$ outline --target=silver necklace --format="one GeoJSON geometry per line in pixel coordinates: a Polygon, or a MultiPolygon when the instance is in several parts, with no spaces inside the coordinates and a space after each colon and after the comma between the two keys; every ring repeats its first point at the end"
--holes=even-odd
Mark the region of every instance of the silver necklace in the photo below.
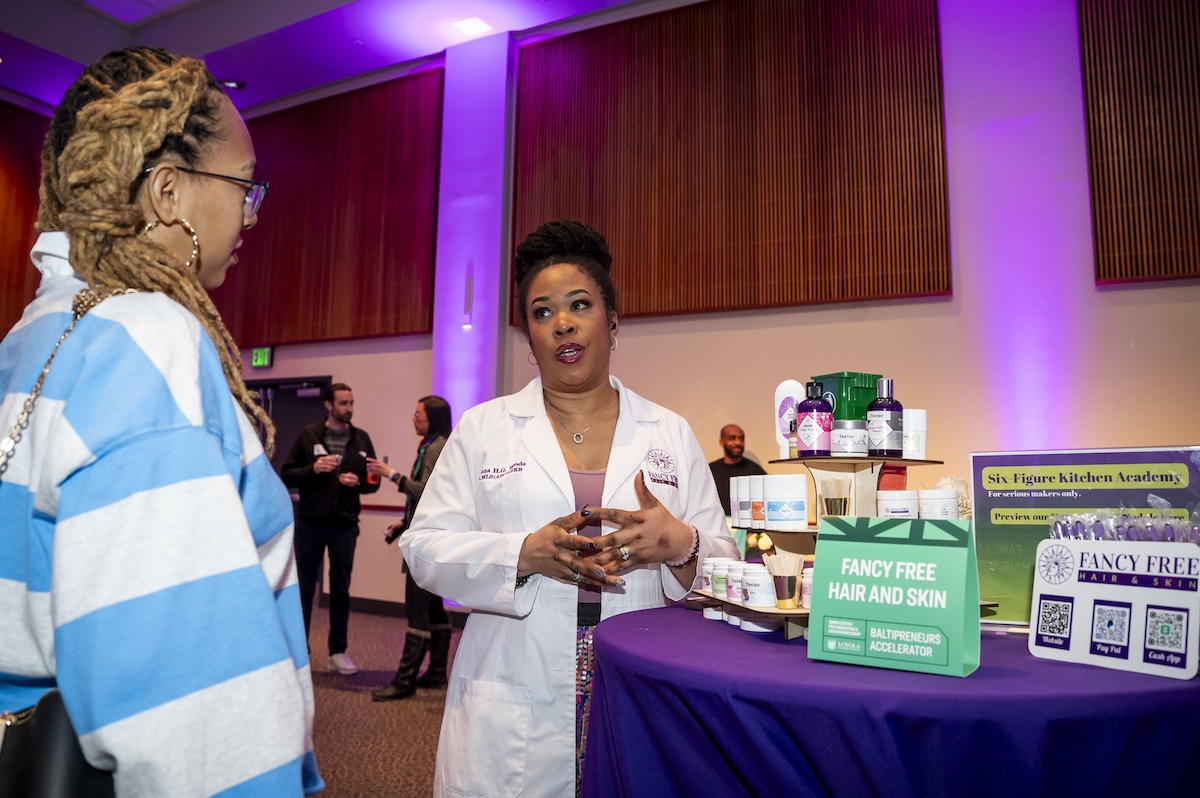
{"type": "Polygon", "coordinates": [[[615,394],[614,398],[604,413],[583,430],[578,432],[573,432],[567,426],[562,418],[547,400],[546,405],[561,427],[571,435],[574,443],[578,445],[583,444],[584,440],[584,434],[607,416],[616,404],[620,394],[615,394]]]}

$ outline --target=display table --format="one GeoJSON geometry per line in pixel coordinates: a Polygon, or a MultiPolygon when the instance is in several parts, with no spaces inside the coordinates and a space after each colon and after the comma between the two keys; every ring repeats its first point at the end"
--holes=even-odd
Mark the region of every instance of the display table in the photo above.
{"type": "Polygon", "coordinates": [[[785,641],[781,633],[754,635],[681,606],[625,614],[602,622],[595,630],[595,676],[582,793],[589,798],[604,796],[766,796],[1002,796],[1006,798],[1089,795],[1200,796],[1200,680],[1182,681],[1033,658],[1024,635],[983,637],[980,668],[969,677],[959,678],[808,661],[805,640],[785,641]]]}

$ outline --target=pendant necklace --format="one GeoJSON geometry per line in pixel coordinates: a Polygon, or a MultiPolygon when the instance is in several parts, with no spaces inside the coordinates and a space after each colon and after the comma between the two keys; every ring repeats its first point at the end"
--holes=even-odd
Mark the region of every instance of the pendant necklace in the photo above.
{"type": "Polygon", "coordinates": [[[594,421],[586,428],[579,432],[572,432],[567,426],[560,415],[547,401],[546,406],[554,416],[561,427],[571,435],[574,443],[578,445],[583,444],[584,440],[584,434],[606,417],[608,416],[612,409],[616,404],[620,393],[616,393],[613,400],[603,414],[594,421]]]}

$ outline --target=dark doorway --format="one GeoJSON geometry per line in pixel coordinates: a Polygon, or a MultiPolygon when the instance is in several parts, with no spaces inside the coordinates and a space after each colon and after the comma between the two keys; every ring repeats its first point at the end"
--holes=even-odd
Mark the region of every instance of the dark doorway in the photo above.
{"type": "Polygon", "coordinates": [[[324,419],[327,415],[322,396],[323,390],[333,382],[331,376],[320,377],[247,381],[247,387],[260,392],[260,403],[275,424],[276,430],[276,450],[271,462],[278,474],[286,461],[292,446],[304,427],[324,419]]]}

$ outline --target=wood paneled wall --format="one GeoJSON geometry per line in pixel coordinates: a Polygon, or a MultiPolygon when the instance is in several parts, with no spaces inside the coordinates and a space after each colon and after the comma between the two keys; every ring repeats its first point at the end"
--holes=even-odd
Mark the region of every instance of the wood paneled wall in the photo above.
{"type": "Polygon", "coordinates": [[[585,220],[605,234],[614,253],[613,273],[626,315],[670,314],[950,293],[951,288],[937,0],[715,0],[539,43],[520,51],[514,204],[514,243],[544,221],[568,216],[585,220]]]}
{"type": "Polygon", "coordinates": [[[250,120],[247,124],[253,138],[259,166],[256,176],[271,183],[255,228],[246,232],[238,262],[213,297],[237,343],[242,347],[424,332],[431,331],[440,150],[443,71],[432,70],[250,120]]]}
{"type": "Polygon", "coordinates": [[[1084,85],[1097,283],[1200,277],[1200,5],[1193,0],[1079,0],[1079,26],[1084,85]]]}
{"type": "Polygon", "coordinates": [[[49,125],[49,119],[0,101],[0,338],[20,319],[23,308],[33,297],[39,282],[39,276],[29,259],[29,253],[37,237],[34,227],[37,213],[42,144],[49,125]]]}

